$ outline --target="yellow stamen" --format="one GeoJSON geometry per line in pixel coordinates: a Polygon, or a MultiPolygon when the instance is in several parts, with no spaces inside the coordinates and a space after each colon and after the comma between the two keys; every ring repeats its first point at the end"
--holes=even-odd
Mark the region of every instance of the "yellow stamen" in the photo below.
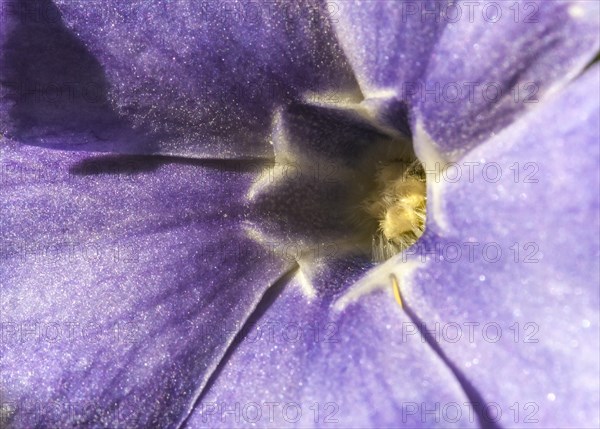
{"type": "Polygon", "coordinates": [[[362,210],[377,222],[377,228],[373,235],[372,255],[374,260],[381,262],[406,249],[416,242],[423,233],[425,226],[426,198],[426,180],[424,171],[420,163],[416,160],[411,163],[399,160],[394,160],[378,168],[375,179],[375,185],[368,197],[362,204],[362,210]]]}
{"type": "Polygon", "coordinates": [[[389,276],[392,282],[392,287],[395,299],[397,301],[401,308],[403,307],[403,302],[398,282],[396,276],[393,274],[389,276]]]}

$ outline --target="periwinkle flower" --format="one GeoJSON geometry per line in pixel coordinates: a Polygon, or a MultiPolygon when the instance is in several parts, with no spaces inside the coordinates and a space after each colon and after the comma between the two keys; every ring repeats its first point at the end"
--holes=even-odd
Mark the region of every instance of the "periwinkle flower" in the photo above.
{"type": "Polygon", "coordinates": [[[516,2],[368,1],[238,2],[71,0],[26,0],[1,3],[2,235],[0,381],[2,424],[16,428],[87,427],[596,427],[600,424],[598,311],[599,257],[599,67],[591,63],[599,48],[599,4],[589,1],[516,2]]]}

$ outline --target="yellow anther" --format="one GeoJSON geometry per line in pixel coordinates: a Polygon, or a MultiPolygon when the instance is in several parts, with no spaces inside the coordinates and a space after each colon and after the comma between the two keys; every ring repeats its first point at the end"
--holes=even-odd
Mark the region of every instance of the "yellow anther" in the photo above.
{"type": "Polygon", "coordinates": [[[394,296],[400,307],[403,307],[403,302],[400,290],[400,288],[396,277],[393,273],[390,277],[392,283],[392,287],[394,295],[394,296]]]}
{"type": "Polygon", "coordinates": [[[410,163],[399,160],[394,160],[377,169],[375,185],[369,195],[362,203],[362,210],[369,215],[369,222],[376,220],[377,230],[373,231],[372,246],[372,254],[375,261],[382,262],[411,246],[422,236],[425,226],[426,198],[426,179],[424,171],[418,161],[410,163]]]}

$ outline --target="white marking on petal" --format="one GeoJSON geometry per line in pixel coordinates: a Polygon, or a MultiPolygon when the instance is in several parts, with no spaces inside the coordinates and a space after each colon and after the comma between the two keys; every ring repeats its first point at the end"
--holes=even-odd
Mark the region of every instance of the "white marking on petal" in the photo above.
{"type": "Polygon", "coordinates": [[[274,146],[274,153],[275,157],[273,166],[269,165],[266,166],[266,170],[261,171],[260,175],[256,181],[252,185],[247,192],[246,197],[250,201],[254,199],[258,193],[273,182],[273,178],[279,176],[274,174],[276,166],[282,162],[278,159],[279,145],[286,145],[285,128],[283,125],[282,114],[281,109],[277,109],[272,118],[271,133],[269,140],[270,145],[274,146]],[[270,172],[269,169],[273,169],[270,172]]]}
{"type": "Polygon", "coordinates": [[[444,232],[450,231],[450,224],[445,214],[443,200],[444,191],[446,184],[442,177],[442,173],[448,164],[448,162],[442,155],[437,148],[434,141],[425,130],[422,121],[417,121],[416,130],[414,137],[414,146],[416,154],[422,164],[426,174],[427,182],[428,205],[427,210],[428,217],[444,232]]]}
{"type": "Polygon", "coordinates": [[[396,91],[392,89],[379,89],[377,90],[368,91],[364,94],[365,96],[365,100],[376,99],[391,99],[389,100],[396,98],[398,95],[397,91],[396,91]]]}
{"type": "Polygon", "coordinates": [[[315,289],[312,284],[303,271],[301,265],[300,268],[297,272],[296,276],[301,290],[306,298],[310,300],[316,297],[317,294],[315,289]]]}
{"type": "Polygon", "coordinates": [[[355,109],[359,105],[363,98],[361,91],[347,92],[328,91],[319,93],[310,91],[303,94],[302,98],[304,102],[309,105],[324,107],[355,109]]]}
{"type": "Polygon", "coordinates": [[[433,183],[428,185],[430,191],[428,196],[428,200],[432,202],[431,206],[428,210],[428,213],[437,226],[444,232],[448,232],[450,229],[450,225],[448,220],[444,212],[443,201],[443,197],[445,182],[441,181],[438,183],[433,183]]]}
{"type": "Polygon", "coordinates": [[[406,256],[398,255],[370,272],[346,291],[335,303],[333,307],[335,311],[343,311],[348,305],[357,301],[364,296],[380,290],[387,290],[391,295],[392,291],[391,286],[390,274],[396,275],[401,289],[405,289],[409,279],[417,268],[424,266],[423,262],[417,261],[398,262],[406,256]]]}
{"type": "Polygon", "coordinates": [[[253,225],[246,222],[246,223],[243,224],[244,233],[245,232],[247,237],[261,244],[267,243],[269,240],[269,238],[265,236],[262,232],[253,225]]]}
{"type": "Polygon", "coordinates": [[[289,138],[286,132],[286,128],[283,117],[283,108],[278,108],[273,116],[271,128],[271,140],[274,147],[275,157],[276,163],[283,164],[289,158],[290,150],[289,138]]]}
{"type": "Polygon", "coordinates": [[[577,4],[573,4],[568,8],[568,12],[571,17],[578,19],[584,17],[585,17],[585,10],[581,6],[577,4]]]}

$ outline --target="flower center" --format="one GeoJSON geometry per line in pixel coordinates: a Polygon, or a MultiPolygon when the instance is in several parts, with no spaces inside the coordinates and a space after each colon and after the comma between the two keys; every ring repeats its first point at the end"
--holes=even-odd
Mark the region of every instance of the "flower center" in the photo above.
{"type": "Polygon", "coordinates": [[[426,203],[426,182],[424,170],[418,160],[410,161],[395,160],[381,164],[376,170],[374,188],[362,203],[362,210],[377,223],[377,230],[372,237],[372,258],[378,262],[383,261],[406,249],[416,242],[423,233],[425,225],[426,203]]]}

